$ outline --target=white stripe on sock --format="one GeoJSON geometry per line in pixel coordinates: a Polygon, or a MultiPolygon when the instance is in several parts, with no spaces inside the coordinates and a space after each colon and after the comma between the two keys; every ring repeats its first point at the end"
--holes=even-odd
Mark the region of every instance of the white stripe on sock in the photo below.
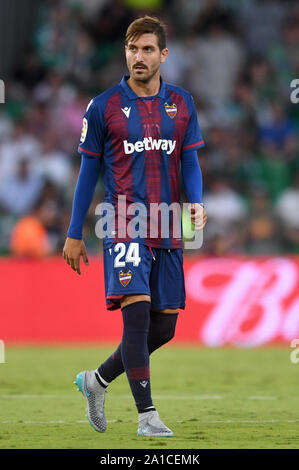
{"type": "Polygon", "coordinates": [[[109,384],[109,382],[105,381],[99,373],[97,370],[96,373],[105,386],[108,386],[109,384]]]}

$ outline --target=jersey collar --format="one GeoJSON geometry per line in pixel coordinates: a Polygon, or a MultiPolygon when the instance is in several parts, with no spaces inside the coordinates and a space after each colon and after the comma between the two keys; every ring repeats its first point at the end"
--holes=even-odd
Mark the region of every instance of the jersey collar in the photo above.
{"type": "MultiPolygon", "coordinates": [[[[139,98],[139,96],[131,89],[127,83],[127,79],[129,78],[129,75],[124,75],[120,83],[120,85],[125,92],[127,96],[130,100],[133,100],[139,98]]],[[[159,93],[156,95],[154,96],[157,96],[161,98],[165,98],[165,85],[163,80],[161,76],[160,78],[160,82],[161,82],[159,93]]]]}

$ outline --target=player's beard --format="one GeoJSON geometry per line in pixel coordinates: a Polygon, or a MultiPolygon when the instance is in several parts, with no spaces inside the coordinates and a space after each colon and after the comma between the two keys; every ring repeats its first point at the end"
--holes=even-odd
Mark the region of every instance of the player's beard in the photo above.
{"type": "Polygon", "coordinates": [[[153,69],[149,70],[148,67],[145,69],[143,73],[136,73],[136,70],[134,70],[134,66],[132,69],[131,76],[132,77],[134,81],[139,82],[144,84],[149,83],[159,70],[159,66],[158,66],[153,69]]]}

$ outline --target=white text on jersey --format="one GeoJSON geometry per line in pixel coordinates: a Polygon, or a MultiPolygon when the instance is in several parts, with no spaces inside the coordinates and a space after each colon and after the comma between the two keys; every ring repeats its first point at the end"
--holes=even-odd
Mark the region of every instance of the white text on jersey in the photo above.
{"type": "Polygon", "coordinates": [[[163,139],[155,139],[148,137],[142,140],[131,143],[127,141],[128,140],[123,141],[124,147],[124,151],[126,155],[133,153],[134,151],[139,152],[150,150],[165,150],[167,155],[171,155],[174,150],[176,145],[176,141],[169,140],[163,139]]]}

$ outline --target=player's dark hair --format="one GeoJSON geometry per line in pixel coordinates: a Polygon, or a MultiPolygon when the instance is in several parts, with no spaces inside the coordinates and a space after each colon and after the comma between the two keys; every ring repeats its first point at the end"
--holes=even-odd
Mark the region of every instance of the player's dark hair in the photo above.
{"type": "Polygon", "coordinates": [[[159,49],[162,50],[166,48],[166,30],[165,26],[158,18],[145,15],[145,16],[137,19],[130,24],[127,30],[125,38],[125,44],[127,45],[130,40],[134,40],[138,39],[141,35],[151,33],[156,35],[158,40],[159,49]]]}

